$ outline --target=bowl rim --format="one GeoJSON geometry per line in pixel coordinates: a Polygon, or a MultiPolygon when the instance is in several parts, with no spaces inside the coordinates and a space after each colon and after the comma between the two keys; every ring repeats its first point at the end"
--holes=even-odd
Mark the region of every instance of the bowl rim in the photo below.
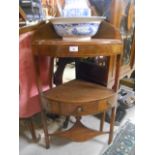
{"type": "Polygon", "coordinates": [[[78,23],[99,23],[105,19],[105,17],[97,16],[93,16],[89,17],[57,17],[50,19],[50,22],[52,22],[52,24],[60,24],[73,23],[71,24],[78,23]]]}

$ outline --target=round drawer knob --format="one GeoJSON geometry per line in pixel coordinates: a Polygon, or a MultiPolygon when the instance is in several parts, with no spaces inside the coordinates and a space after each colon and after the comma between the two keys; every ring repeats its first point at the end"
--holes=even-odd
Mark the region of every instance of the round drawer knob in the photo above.
{"type": "Polygon", "coordinates": [[[82,107],[78,107],[77,110],[78,112],[82,112],[83,111],[82,107]]]}

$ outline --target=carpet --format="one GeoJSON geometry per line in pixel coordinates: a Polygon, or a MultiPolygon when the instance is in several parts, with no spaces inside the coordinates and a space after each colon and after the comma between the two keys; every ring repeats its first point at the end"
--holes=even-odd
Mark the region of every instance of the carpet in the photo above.
{"type": "Polygon", "coordinates": [[[109,146],[101,155],[135,155],[135,125],[129,121],[128,121],[117,131],[119,131],[116,135],[112,144],[110,145],[109,146]]]}

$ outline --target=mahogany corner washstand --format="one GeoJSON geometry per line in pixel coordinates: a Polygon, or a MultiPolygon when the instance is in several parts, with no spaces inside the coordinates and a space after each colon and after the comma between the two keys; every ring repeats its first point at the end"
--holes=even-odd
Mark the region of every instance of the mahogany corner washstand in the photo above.
{"type": "MultiPolygon", "coordinates": [[[[76,141],[83,141],[87,140],[104,133],[109,133],[109,139],[108,143],[110,144],[112,140],[113,136],[113,132],[114,122],[115,118],[117,93],[119,82],[119,74],[120,70],[121,56],[123,48],[121,37],[118,30],[116,29],[110,24],[104,21],[103,21],[100,26],[98,33],[89,41],[65,41],[56,34],[51,23],[48,23],[44,25],[38,30],[35,33],[33,38],[32,47],[35,60],[38,58],[38,61],[35,61],[35,65],[36,69],[38,89],[40,94],[40,100],[42,108],[42,115],[43,125],[45,136],[46,148],[49,148],[49,136],[54,135],[61,136],[76,141]],[[51,59],[51,67],[50,71],[52,71],[53,65],[53,58],[58,57],[85,57],[108,56],[112,56],[115,55],[117,59],[116,62],[115,79],[115,83],[112,89],[107,88],[101,85],[85,81],[75,79],[59,86],[52,88],[52,81],[50,84],[51,87],[45,91],[42,90],[42,86],[40,78],[39,67],[39,61],[42,56],[49,56],[51,59]],[[62,131],[50,134],[47,128],[45,119],[44,110],[53,113],[66,116],[75,116],[76,122],[73,127],[66,131],[62,131]],[[98,113],[103,113],[101,120],[100,127],[99,131],[94,130],[89,128],[82,124],[80,120],[83,115],[97,114],[98,113]],[[105,116],[105,111],[110,109],[112,110],[111,115],[110,126],[110,130],[107,132],[103,132],[103,127],[105,116]]],[[[52,72],[48,78],[53,79],[52,72]]]]}

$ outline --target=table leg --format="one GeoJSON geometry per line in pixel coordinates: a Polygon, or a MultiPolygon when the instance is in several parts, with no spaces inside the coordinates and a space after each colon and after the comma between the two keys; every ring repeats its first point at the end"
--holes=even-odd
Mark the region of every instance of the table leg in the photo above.
{"type": "Polygon", "coordinates": [[[100,131],[103,131],[104,127],[105,116],[106,112],[104,111],[105,112],[101,113],[101,117],[100,126],[100,131]]]}
{"type": "Polygon", "coordinates": [[[36,133],[34,127],[33,121],[32,118],[29,118],[29,122],[28,123],[29,127],[32,137],[33,141],[36,142],[37,140],[36,133]]]}
{"type": "Polygon", "coordinates": [[[45,141],[47,150],[49,147],[49,137],[47,125],[45,113],[42,111],[41,114],[41,119],[42,123],[45,136],[45,141]]]}
{"type": "Polygon", "coordinates": [[[116,111],[116,107],[113,107],[112,109],[110,121],[110,127],[109,138],[108,143],[109,145],[112,141],[113,137],[113,132],[115,120],[116,111]]]}

